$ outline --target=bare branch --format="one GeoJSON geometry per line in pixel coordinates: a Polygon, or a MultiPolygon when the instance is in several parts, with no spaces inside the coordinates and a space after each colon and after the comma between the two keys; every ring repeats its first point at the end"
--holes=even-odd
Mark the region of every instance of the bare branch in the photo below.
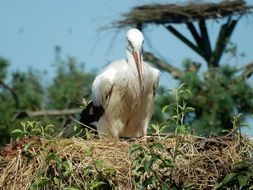
{"type": "Polygon", "coordinates": [[[161,60],[153,55],[153,54],[149,52],[145,52],[147,53],[144,53],[144,60],[148,61],[149,62],[154,65],[161,70],[165,71],[171,74],[173,78],[178,79],[178,78],[182,78],[183,76],[183,71],[182,71],[179,69],[166,62],[161,60]]]}
{"type": "Polygon", "coordinates": [[[227,23],[222,25],[220,29],[220,30],[216,44],[215,49],[212,55],[208,64],[209,68],[213,67],[217,67],[219,63],[219,61],[224,52],[224,50],[226,46],[229,41],[230,36],[231,36],[234,29],[238,21],[239,20],[231,20],[229,17],[227,23]]]}
{"type": "Polygon", "coordinates": [[[76,114],[81,113],[81,109],[67,109],[63,110],[48,110],[32,111],[26,110],[21,112],[17,114],[16,118],[21,119],[21,118],[30,117],[38,117],[49,116],[53,117],[57,116],[72,115],[76,114]]]}
{"type": "Polygon", "coordinates": [[[201,34],[201,40],[203,45],[199,47],[203,47],[205,54],[206,60],[208,60],[208,62],[209,62],[212,52],[210,41],[207,29],[205,20],[204,19],[199,21],[199,26],[201,34]]]}
{"type": "Polygon", "coordinates": [[[178,31],[172,26],[170,25],[166,27],[169,31],[173,34],[184,43],[189,46],[192,50],[199,54],[199,55],[205,59],[206,59],[204,51],[199,47],[193,43],[178,31]]]}
{"type": "Polygon", "coordinates": [[[240,77],[242,80],[245,80],[249,78],[253,73],[253,62],[250,63],[246,65],[241,69],[239,69],[243,71],[240,77]]]}
{"type": "Polygon", "coordinates": [[[0,80],[0,84],[2,87],[10,92],[15,102],[17,110],[19,107],[19,99],[17,94],[14,89],[13,89],[5,83],[4,82],[0,80]]]}
{"type": "Polygon", "coordinates": [[[195,41],[198,45],[200,47],[202,47],[202,41],[201,37],[195,27],[192,22],[186,22],[186,24],[192,35],[195,41]]]}

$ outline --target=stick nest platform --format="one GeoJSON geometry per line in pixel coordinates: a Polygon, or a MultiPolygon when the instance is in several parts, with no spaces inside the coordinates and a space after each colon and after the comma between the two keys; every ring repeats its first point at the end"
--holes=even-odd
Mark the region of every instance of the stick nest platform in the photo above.
{"type": "Polygon", "coordinates": [[[236,162],[244,161],[252,165],[252,144],[247,138],[241,137],[215,137],[207,138],[188,135],[182,136],[160,137],[149,137],[142,139],[127,140],[123,141],[110,139],[99,140],[99,139],[84,140],[79,138],[63,139],[53,139],[47,140],[37,137],[33,137],[22,139],[11,145],[5,147],[0,154],[0,189],[18,189],[22,190],[29,189],[66,189],[70,188],[75,189],[139,189],[141,183],[145,183],[149,179],[156,179],[155,183],[156,187],[148,184],[147,189],[159,189],[163,186],[163,182],[173,184],[178,187],[186,187],[187,183],[198,189],[212,189],[220,178],[236,170],[233,166],[236,162]],[[153,156],[160,159],[150,161],[153,156]],[[162,164],[165,160],[167,164],[162,164]]]}
{"type": "Polygon", "coordinates": [[[131,25],[146,24],[164,24],[179,23],[183,23],[203,20],[210,19],[217,19],[230,16],[237,15],[243,15],[248,13],[252,13],[253,9],[253,6],[247,5],[244,0],[222,1],[219,3],[205,3],[193,2],[186,4],[151,4],[139,6],[136,7],[129,12],[122,15],[124,17],[120,20],[113,24],[117,27],[123,27],[131,25]]]}

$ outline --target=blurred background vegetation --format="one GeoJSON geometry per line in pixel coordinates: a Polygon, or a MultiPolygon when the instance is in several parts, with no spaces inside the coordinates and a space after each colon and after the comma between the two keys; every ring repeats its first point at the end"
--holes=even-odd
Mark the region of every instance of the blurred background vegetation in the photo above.
{"type": "Polygon", "coordinates": [[[79,108],[82,104],[82,99],[89,99],[91,91],[91,84],[96,74],[90,72],[86,72],[83,63],[78,63],[76,59],[71,56],[64,60],[61,56],[61,47],[55,47],[55,56],[54,67],[56,67],[56,73],[52,81],[47,81],[46,72],[38,71],[31,68],[25,72],[17,71],[10,73],[10,76],[7,75],[8,71],[8,67],[10,64],[7,59],[1,58],[0,61],[0,102],[1,100],[0,109],[0,144],[2,145],[10,141],[10,133],[15,128],[20,128],[20,122],[24,120],[38,120],[44,123],[50,123],[56,125],[59,131],[71,123],[67,116],[50,117],[44,116],[36,118],[28,118],[22,114],[27,110],[31,111],[44,110],[60,110],[74,108],[72,107],[79,108]]]}
{"type": "MultiPolygon", "coordinates": [[[[233,119],[235,115],[241,114],[240,119],[243,123],[253,112],[253,90],[252,85],[249,80],[253,72],[253,62],[239,68],[230,64],[232,59],[239,59],[245,54],[238,52],[237,44],[232,43],[229,39],[233,30],[230,25],[236,24],[239,19],[232,19],[229,17],[225,23],[221,25],[221,29],[228,27],[231,31],[228,35],[217,41],[216,48],[208,50],[213,54],[203,63],[198,63],[190,59],[185,59],[180,68],[175,68],[165,61],[160,59],[154,55],[146,52],[145,59],[159,68],[162,72],[166,72],[174,77],[177,81],[179,85],[184,83],[186,88],[192,93],[179,98],[182,105],[184,101],[188,106],[192,107],[196,110],[187,114],[184,120],[185,125],[189,127],[189,131],[196,134],[205,136],[212,135],[219,135],[233,128],[233,119]],[[224,54],[231,58],[225,62],[221,63],[219,58],[212,66],[213,60],[210,58],[217,56],[217,51],[220,57],[224,54]],[[161,68],[161,63],[174,68],[171,70],[161,68]],[[200,65],[204,67],[203,71],[199,72],[200,65]],[[220,46],[224,47],[219,50],[220,46]]],[[[91,88],[96,72],[86,72],[84,63],[80,63],[73,57],[62,58],[61,53],[61,49],[58,45],[55,49],[55,56],[54,65],[56,72],[51,82],[47,80],[47,71],[38,71],[31,68],[26,71],[18,71],[10,72],[9,67],[10,63],[7,58],[0,57],[0,146],[10,142],[11,134],[12,129],[20,127],[20,122],[24,120],[37,120],[43,123],[52,124],[57,127],[58,132],[67,128],[72,130],[74,125],[78,125],[71,118],[79,119],[79,114],[86,101],[90,100],[91,88]],[[53,110],[57,111],[64,110],[71,110],[76,109],[72,114],[59,114],[53,117],[48,114],[41,114],[38,118],[28,114],[32,112],[53,110]]],[[[161,108],[174,102],[174,98],[161,83],[155,99],[154,112],[151,123],[154,124],[165,124],[173,113],[163,113],[161,108]]],[[[132,26],[145,30],[145,29],[138,19],[138,23],[133,22],[132,26]]],[[[129,26],[128,21],[125,25],[121,23],[119,28],[129,26]]],[[[170,26],[166,26],[170,32],[176,31],[170,26]]],[[[200,20],[198,25],[203,26],[203,20],[200,20]]],[[[64,135],[67,136],[71,133],[71,130],[64,135]]],[[[221,31],[218,37],[224,35],[221,31]]],[[[169,126],[169,131],[175,130],[169,126]]],[[[147,19],[143,23],[149,25],[151,23],[145,23],[147,19]]],[[[165,85],[170,81],[164,81],[165,85]]],[[[131,11],[129,14],[132,19],[131,11]]]]}
{"type": "MultiPolygon", "coordinates": [[[[87,102],[90,98],[92,82],[96,73],[86,72],[84,64],[77,62],[76,58],[70,57],[63,59],[61,56],[61,48],[56,46],[54,65],[57,71],[52,81],[50,82],[45,81],[46,72],[38,71],[31,68],[25,72],[17,71],[9,73],[8,70],[9,63],[7,59],[1,58],[0,63],[0,97],[1,101],[0,108],[0,144],[3,145],[10,141],[10,133],[15,128],[20,128],[20,122],[26,120],[36,120],[46,124],[54,124],[57,128],[58,132],[67,127],[71,130],[76,123],[71,121],[69,115],[61,115],[56,117],[44,116],[31,118],[21,115],[27,110],[31,111],[46,110],[66,110],[74,108],[82,108],[84,105],[83,100],[84,98],[87,102]]],[[[182,67],[185,74],[179,81],[179,83],[185,83],[185,87],[192,92],[180,98],[180,102],[186,102],[188,106],[195,108],[195,112],[186,115],[185,121],[186,125],[191,126],[190,131],[200,135],[213,135],[222,134],[222,130],[227,129],[233,129],[232,119],[235,114],[242,113],[241,120],[244,121],[247,115],[252,114],[253,106],[253,92],[252,87],[247,81],[243,80],[236,74],[237,69],[226,64],[203,76],[199,75],[196,71],[189,69],[194,62],[188,59],[182,63],[182,67]]],[[[151,123],[155,124],[160,123],[165,123],[171,115],[162,113],[162,108],[167,105],[173,103],[174,98],[164,86],[160,85],[155,99],[154,112],[151,123]]],[[[72,115],[77,119],[80,117],[78,112],[72,115]]],[[[72,132],[66,132],[66,136],[72,132]]],[[[175,130],[172,127],[170,131],[175,130]]]]}

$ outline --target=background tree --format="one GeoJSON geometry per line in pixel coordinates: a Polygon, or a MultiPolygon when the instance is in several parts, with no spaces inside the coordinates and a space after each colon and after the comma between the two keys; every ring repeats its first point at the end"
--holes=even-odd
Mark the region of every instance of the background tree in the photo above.
{"type": "MultiPolygon", "coordinates": [[[[56,69],[56,73],[51,82],[49,81],[45,81],[46,72],[36,71],[31,68],[24,72],[18,71],[13,72],[8,75],[8,68],[9,64],[8,60],[1,58],[0,61],[0,127],[0,147],[9,142],[11,131],[15,128],[20,128],[20,122],[28,119],[37,120],[43,123],[47,123],[53,124],[57,127],[58,131],[70,124],[69,113],[78,120],[80,114],[83,99],[90,99],[91,85],[95,75],[94,73],[86,73],[84,67],[84,63],[78,63],[74,57],[69,57],[66,59],[61,58],[61,51],[60,47],[56,47],[55,52],[55,57],[56,57],[54,65],[56,69]],[[51,110],[59,112],[58,117],[52,117],[46,113],[51,110]],[[61,110],[67,110],[68,114],[62,114],[61,110]],[[32,115],[32,119],[28,117],[32,115]],[[70,109],[72,108],[78,108],[76,109],[70,109]]],[[[65,134],[68,135],[69,131],[65,134]]],[[[73,126],[75,123],[71,123],[73,126]]]]}
{"type": "Polygon", "coordinates": [[[9,141],[10,135],[9,137],[10,128],[12,128],[12,124],[11,122],[13,119],[13,115],[10,113],[13,113],[15,109],[19,108],[19,101],[16,93],[11,87],[7,85],[6,81],[7,75],[7,69],[9,64],[7,60],[2,58],[0,58],[0,106],[0,137],[1,141],[0,145],[9,141]]]}
{"type": "Polygon", "coordinates": [[[82,98],[89,99],[91,92],[91,84],[94,79],[94,73],[88,73],[84,72],[84,63],[78,64],[74,57],[68,57],[67,60],[63,60],[60,55],[61,51],[60,47],[56,47],[55,52],[56,56],[54,64],[56,68],[56,75],[54,79],[52,84],[48,88],[48,104],[47,108],[52,109],[52,108],[57,109],[64,109],[73,107],[82,102],[82,98]]]}
{"type": "MultiPolygon", "coordinates": [[[[94,73],[86,73],[84,67],[84,63],[78,63],[75,58],[69,57],[65,61],[61,56],[61,51],[60,47],[55,47],[55,62],[54,64],[56,68],[56,75],[53,80],[52,84],[47,87],[47,94],[48,92],[46,108],[48,110],[56,109],[57,110],[68,110],[74,108],[80,108],[83,104],[83,100],[89,100],[91,92],[91,85],[94,79],[95,75],[94,73]]],[[[60,115],[57,117],[51,118],[49,122],[59,126],[59,130],[68,125],[73,125],[76,123],[71,123],[71,120],[68,115],[60,115]]],[[[79,116],[81,109],[76,111],[72,116],[76,116],[76,119],[79,120],[79,116]]]]}
{"type": "MultiPolygon", "coordinates": [[[[233,127],[232,120],[234,114],[243,113],[242,120],[248,114],[253,113],[253,95],[252,86],[248,84],[247,79],[253,74],[253,62],[241,68],[232,67],[228,64],[221,64],[220,60],[224,53],[237,54],[236,46],[227,46],[230,41],[230,38],[238,22],[244,14],[251,13],[253,6],[249,6],[243,1],[223,1],[220,3],[191,3],[187,5],[165,4],[151,4],[139,6],[134,8],[129,12],[123,15],[123,19],[114,23],[114,26],[119,28],[131,25],[137,27],[145,32],[145,26],[152,24],[164,26],[166,29],[204,59],[207,69],[204,73],[200,73],[199,69],[202,64],[189,60],[184,61],[182,69],[176,67],[172,64],[160,59],[152,53],[146,51],[143,58],[153,64],[161,70],[167,72],[181,83],[185,83],[187,88],[193,93],[189,96],[185,97],[180,101],[186,101],[188,105],[195,108],[194,114],[188,114],[184,122],[191,124],[193,131],[203,135],[217,134],[221,134],[224,129],[230,129],[233,127]],[[206,19],[213,19],[217,20],[222,18],[219,33],[215,45],[211,44],[206,23],[206,19]],[[185,24],[193,38],[194,42],[190,40],[174,27],[175,24],[185,24]]],[[[157,103],[162,106],[170,103],[171,98],[164,99],[170,95],[162,93],[157,103]]]]}

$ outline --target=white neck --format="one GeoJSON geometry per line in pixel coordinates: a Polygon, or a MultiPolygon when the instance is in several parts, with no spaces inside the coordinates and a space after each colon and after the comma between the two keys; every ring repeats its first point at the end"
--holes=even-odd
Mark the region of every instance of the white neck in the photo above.
{"type": "MultiPolygon", "coordinates": [[[[131,67],[133,67],[137,72],[137,70],[134,58],[133,56],[127,48],[126,52],[126,56],[128,65],[131,67]]],[[[141,53],[141,61],[143,61],[143,58],[141,53]]]]}
{"type": "MultiPolygon", "coordinates": [[[[127,62],[129,69],[128,71],[134,74],[134,76],[135,74],[137,81],[139,76],[138,75],[137,67],[133,56],[127,48],[126,53],[127,62]]],[[[141,56],[141,62],[143,59],[141,54],[141,56]]],[[[141,86],[140,91],[142,88],[141,86]]]]}
{"type": "Polygon", "coordinates": [[[126,52],[126,56],[128,65],[131,67],[136,69],[135,61],[133,56],[127,48],[126,52]]]}

